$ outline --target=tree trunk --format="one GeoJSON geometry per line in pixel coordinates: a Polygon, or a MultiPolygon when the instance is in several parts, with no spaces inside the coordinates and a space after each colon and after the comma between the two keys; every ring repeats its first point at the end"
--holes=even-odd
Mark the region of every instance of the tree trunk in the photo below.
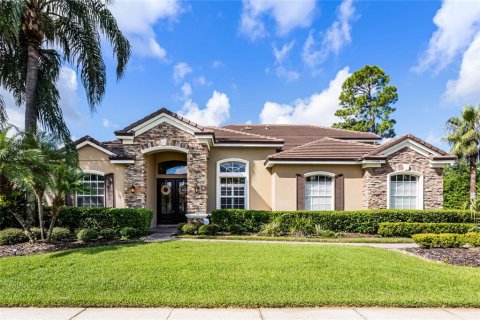
{"type": "Polygon", "coordinates": [[[65,201],[61,198],[63,197],[54,196],[53,200],[52,201],[52,216],[49,229],[48,228],[47,237],[47,241],[51,240],[52,233],[54,228],[61,209],[65,204],[65,201]]]}
{"type": "Polygon", "coordinates": [[[30,229],[32,225],[31,223],[31,219],[24,219],[19,213],[15,211],[9,210],[10,212],[17,220],[22,226],[24,229],[26,234],[29,239],[29,241],[33,243],[36,240],[33,234],[30,229]]]}
{"type": "Polygon", "coordinates": [[[40,233],[40,238],[43,242],[45,240],[44,223],[44,214],[43,205],[42,201],[44,192],[40,191],[38,191],[34,194],[36,194],[38,210],[39,223],[40,233]]]}
{"type": "Polygon", "coordinates": [[[477,206],[476,205],[476,186],[477,168],[476,157],[472,158],[474,159],[470,159],[470,208],[472,209],[477,206]]]}

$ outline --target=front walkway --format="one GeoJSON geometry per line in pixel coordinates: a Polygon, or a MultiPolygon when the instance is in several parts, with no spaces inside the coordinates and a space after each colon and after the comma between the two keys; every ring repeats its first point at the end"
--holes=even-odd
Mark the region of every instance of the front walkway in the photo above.
{"type": "Polygon", "coordinates": [[[480,320],[480,309],[409,308],[404,309],[396,308],[315,308],[293,309],[191,309],[151,308],[33,308],[0,308],[0,319],[5,320],[104,320],[112,319],[119,320],[133,319],[138,320],[221,320],[285,320],[289,319],[304,320],[351,320],[410,320],[414,319],[431,320],[480,320]]]}

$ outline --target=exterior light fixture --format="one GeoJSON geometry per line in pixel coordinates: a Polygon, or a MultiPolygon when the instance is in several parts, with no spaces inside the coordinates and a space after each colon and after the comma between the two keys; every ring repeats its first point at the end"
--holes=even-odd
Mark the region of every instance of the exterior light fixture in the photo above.
{"type": "Polygon", "coordinates": [[[132,183],[131,190],[130,188],[131,193],[134,193],[135,191],[135,187],[132,183]]]}

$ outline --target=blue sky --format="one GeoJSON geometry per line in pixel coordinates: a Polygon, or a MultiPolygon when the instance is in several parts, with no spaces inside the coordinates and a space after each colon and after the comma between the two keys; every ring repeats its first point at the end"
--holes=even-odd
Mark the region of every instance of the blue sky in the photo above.
{"type": "MultiPolygon", "coordinates": [[[[338,107],[338,97],[341,84],[348,75],[367,64],[381,66],[391,77],[391,84],[398,87],[399,98],[394,115],[397,135],[410,132],[441,146],[440,138],[444,133],[444,123],[467,103],[478,104],[480,95],[480,1],[422,1],[270,1],[146,1],[118,1],[112,9],[122,29],[132,43],[133,53],[124,78],[117,82],[114,73],[115,64],[109,46],[103,49],[109,74],[106,95],[95,113],[90,113],[82,86],[75,70],[65,65],[59,84],[62,95],[62,106],[73,135],[77,138],[87,134],[101,140],[114,139],[113,132],[162,107],[178,112],[201,124],[217,125],[231,123],[306,123],[330,125],[335,121],[333,114],[338,107]]],[[[13,123],[21,118],[21,110],[10,110],[13,123]]]]}

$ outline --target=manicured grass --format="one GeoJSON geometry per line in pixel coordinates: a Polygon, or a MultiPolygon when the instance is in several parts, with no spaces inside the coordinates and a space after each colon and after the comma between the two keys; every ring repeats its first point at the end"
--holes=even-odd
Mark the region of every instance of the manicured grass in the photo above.
{"type": "Polygon", "coordinates": [[[391,237],[385,238],[377,238],[373,237],[369,238],[365,237],[361,238],[319,238],[285,237],[273,237],[250,235],[217,235],[213,236],[203,235],[179,235],[178,238],[205,239],[233,240],[263,241],[275,241],[298,242],[315,242],[338,243],[415,243],[411,238],[395,238],[391,237]]]}
{"type": "Polygon", "coordinates": [[[99,247],[23,257],[0,258],[0,306],[130,306],[213,307],[239,306],[243,307],[320,306],[465,306],[480,307],[480,269],[450,266],[424,260],[397,252],[377,248],[338,246],[320,246],[255,243],[211,243],[171,241],[162,243],[134,244],[105,247],[99,247]]]}

